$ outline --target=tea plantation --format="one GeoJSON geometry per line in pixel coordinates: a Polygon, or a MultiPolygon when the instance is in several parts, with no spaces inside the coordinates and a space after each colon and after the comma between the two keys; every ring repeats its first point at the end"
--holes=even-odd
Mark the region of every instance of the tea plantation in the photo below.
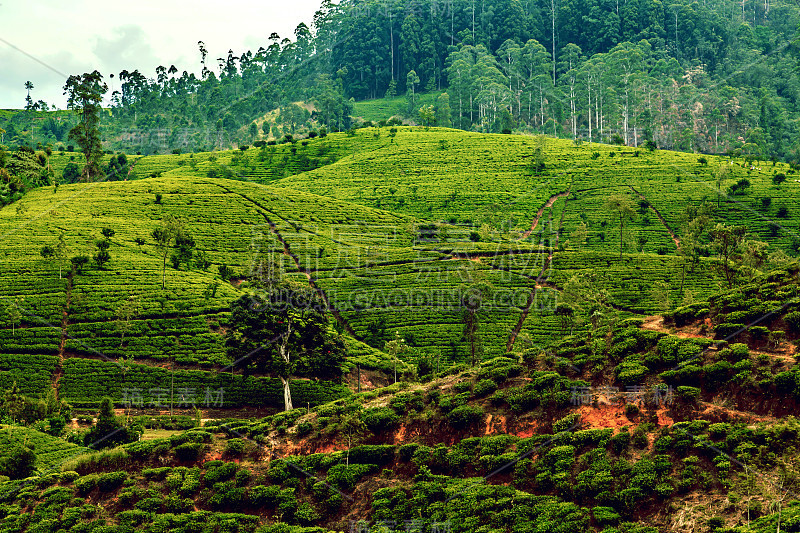
{"type": "MultiPolygon", "coordinates": [[[[799,531],[800,508],[794,496],[800,474],[794,463],[800,429],[793,415],[800,399],[795,355],[800,333],[796,173],[789,165],[523,136],[479,134],[440,128],[373,127],[231,151],[127,157],[132,166],[122,179],[35,189],[0,211],[0,453],[0,531],[225,531],[260,532],[395,531],[518,532],[799,531]],[[341,374],[321,380],[295,375],[288,381],[296,409],[283,413],[283,386],[274,373],[238,370],[225,345],[237,330],[231,305],[245,295],[258,308],[257,278],[274,265],[282,277],[313,289],[330,311],[325,328],[346,350],[341,374]],[[96,415],[98,427],[110,418],[144,439],[98,453],[87,448],[87,426],[96,415]],[[156,236],[170,224],[180,226],[183,241],[160,245],[156,236]],[[186,432],[164,417],[173,406],[196,427],[186,432]],[[33,477],[14,475],[28,450],[36,456],[33,477]],[[146,432],[174,425],[171,437],[146,432]]],[[[57,172],[79,155],[54,153],[50,161],[57,172]]]]}

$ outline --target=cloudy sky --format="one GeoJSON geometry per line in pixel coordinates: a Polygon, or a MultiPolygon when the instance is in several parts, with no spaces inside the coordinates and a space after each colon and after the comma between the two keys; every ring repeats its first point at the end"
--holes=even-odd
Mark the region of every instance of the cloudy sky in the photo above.
{"type": "Polygon", "coordinates": [[[0,0],[0,108],[20,108],[24,106],[26,79],[33,82],[32,98],[65,108],[65,99],[61,91],[68,75],[99,70],[116,90],[119,71],[137,69],[149,77],[155,77],[155,69],[159,64],[199,73],[201,60],[196,41],[205,41],[212,65],[231,48],[236,55],[269,44],[268,37],[274,30],[282,37],[293,37],[293,30],[301,21],[310,24],[321,0],[225,0],[138,0],[131,2],[88,0],[0,0]],[[112,81],[107,78],[112,73],[116,76],[112,81]]]}

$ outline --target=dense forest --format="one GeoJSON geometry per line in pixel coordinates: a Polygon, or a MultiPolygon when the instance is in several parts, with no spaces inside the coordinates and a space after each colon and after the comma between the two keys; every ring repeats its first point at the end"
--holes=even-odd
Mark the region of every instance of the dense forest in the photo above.
{"type": "MultiPolygon", "coordinates": [[[[198,65],[158,67],[154,76],[131,69],[109,76],[112,120],[104,120],[102,132],[108,148],[149,153],[179,148],[187,151],[228,147],[322,126],[335,131],[352,127],[353,102],[405,94],[409,103],[402,119],[483,132],[526,131],[574,139],[640,146],[649,141],[662,148],[791,160],[797,157],[798,84],[794,38],[799,19],[797,6],[787,2],[679,1],[668,5],[655,0],[574,1],[558,0],[454,0],[344,1],[338,4],[325,0],[309,25],[301,23],[290,38],[272,33],[260,49],[213,59],[202,41],[198,43],[198,65]],[[419,93],[442,93],[428,106],[419,106],[419,93]]],[[[0,120],[7,144],[65,143],[69,114],[42,115],[48,104],[33,99],[27,85],[27,113],[3,115],[0,120]]]]}

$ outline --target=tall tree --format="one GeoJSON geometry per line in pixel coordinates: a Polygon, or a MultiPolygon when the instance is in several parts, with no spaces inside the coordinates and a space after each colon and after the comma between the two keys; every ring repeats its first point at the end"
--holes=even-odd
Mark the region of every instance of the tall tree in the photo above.
{"type": "Polygon", "coordinates": [[[561,52],[561,59],[559,66],[562,74],[561,79],[566,86],[565,92],[569,102],[570,108],[570,122],[572,135],[573,139],[577,139],[577,121],[578,115],[576,87],[578,80],[578,74],[581,64],[581,49],[577,45],[570,43],[563,48],[561,52]]]}
{"type": "Polygon", "coordinates": [[[35,87],[31,81],[26,81],[24,86],[27,91],[27,95],[25,101],[26,101],[25,110],[33,110],[35,106],[29,92],[35,87]]]}
{"type": "Polygon", "coordinates": [[[103,152],[99,129],[102,99],[109,87],[102,81],[103,76],[96,70],[91,73],[86,73],[82,75],[73,75],[69,77],[64,87],[64,92],[68,97],[68,107],[79,112],[80,122],[69,131],[69,138],[77,142],[85,156],[86,160],[82,175],[84,181],[92,181],[101,174],[100,163],[103,152]]]}

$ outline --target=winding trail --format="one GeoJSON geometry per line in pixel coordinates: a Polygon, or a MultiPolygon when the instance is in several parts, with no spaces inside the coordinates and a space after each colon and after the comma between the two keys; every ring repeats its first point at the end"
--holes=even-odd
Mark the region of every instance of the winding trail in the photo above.
{"type": "Polygon", "coordinates": [[[648,207],[653,210],[658,217],[665,228],[669,233],[673,241],[678,249],[680,249],[680,241],[674,232],[671,228],[667,223],[664,218],[655,206],[641,193],[635,189],[632,185],[628,185],[629,188],[643,200],[644,200],[648,203],[648,207]]]}
{"type": "Polygon", "coordinates": [[[532,224],[530,231],[526,232],[525,236],[527,236],[535,229],[545,210],[549,208],[548,220],[552,219],[552,208],[558,198],[567,197],[559,222],[558,230],[555,233],[555,243],[551,242],[540,272],[535,280],[534,286],[530,291],[527,298],[526,303],[519,320],[512,331],[507,342],[506,349],[507,353],[511,351],[535,300],[537,290],[546,286],[549,268],[552,262],[554,250],[558,248],[559,237],[563,226],[564,216],[567,208],[568,198],[571,190],[571,186],[567,191],[551,197],[547,202],[537,213],[536,218],[532,224]]]}
{"type": "Polygon", "coordinates": [[[67,275],[67,282],[65,290],[65,305],[62,313],[61,328],[61,336],[59,344],[57,366],[54,375],[52,384],[57,400],[59,396],[59,383],[62,376],[64,363],[66,342],[69,337],[67,330],[69,323],[69,312],[71,304],[71,300],[75,271],[74,266],[67,275]]]}

